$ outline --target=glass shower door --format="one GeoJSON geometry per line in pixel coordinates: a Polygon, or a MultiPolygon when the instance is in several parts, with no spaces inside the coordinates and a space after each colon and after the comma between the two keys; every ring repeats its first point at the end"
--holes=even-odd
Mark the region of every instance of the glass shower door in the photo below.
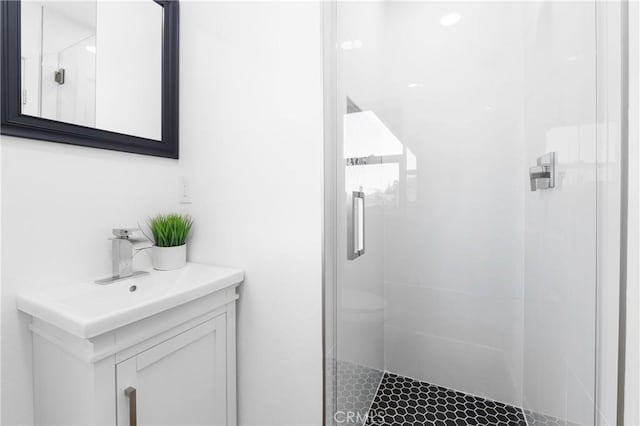
{"type": "Polygon", "coordinates": [[[385,309],[383,276],[384,246],[383,237],[384,210],[398,173],[397,164],[386,160],[401,150],[393,136],[373,112],[361,110],[354,101],[349,99],[346,105],[347,111],[343,118],[343,152],[339,187],[344,191],[343,202],[338,204],[338,232],[337,315],[339,326],[337,330],[337,410],[347,416],[343,420],[351,424],[362,425],[384,372],[384,317],[385,309]]]}
{"type": "Polygon", "coordinates": [[[336,188],[336,411],[338,424],[363,424],[363,414],[369,413],[368,425],[449,420],[478,424],[515,424],[522,423],[594,424],[595,396],[596,256],[596,126],[595,11],[594,2],[341,2],[336,5],[336,107],[337,111],[336,188]]]}

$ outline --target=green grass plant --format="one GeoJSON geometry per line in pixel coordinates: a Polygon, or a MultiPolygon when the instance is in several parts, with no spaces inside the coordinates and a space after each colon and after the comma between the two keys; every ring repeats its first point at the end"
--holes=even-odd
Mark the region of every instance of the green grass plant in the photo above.
{"type": "Polygon", "coordinates": [[[150,218],[148,222],[148,225],[152,233],[155,245],[159,247],[172,247],[184,245],[192,228],[193,222],[192,218],[188,215],[172,213],[173,214],[160,214],[150,218]]]}

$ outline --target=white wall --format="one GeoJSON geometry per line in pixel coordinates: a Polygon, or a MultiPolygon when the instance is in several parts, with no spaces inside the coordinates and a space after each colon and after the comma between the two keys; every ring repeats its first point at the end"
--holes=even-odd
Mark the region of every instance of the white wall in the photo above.
{"type": "Polygon", "coordinates": [[[181,7],[181,135],[184,140],[181,160],[185,171],[193,176],[193,215],[199,219],[191,253],[192,259],[240,267],[247,271],[239,308],[238,355],[239,424],[244,425],[316,425],[321,423],[322,406],[321,271],[322,100],[321,7],[319,3],[258,3],[182,2],[181,7]]]}
{"type": "Polygon", "coordinates": [[[221,3],[181,2],[181,157],[179,161],[2,137],[2,425],[32,424],[31,353],[27,319],[15,311],[15,293],[28,287],[50,287],[81,279],[91,280],[110,273],[109,233],[113,226],[132,226],[157,211],[178,210],[178,177],[189,176],[194,203],[187,208],[196,221],[189,259],[245,268],[246,272],[238,314],[239,424],[244,425],[320,425],[322,408],[321,269],[321,220],[322,122],[320,5],[315,3],[221,3]]]}

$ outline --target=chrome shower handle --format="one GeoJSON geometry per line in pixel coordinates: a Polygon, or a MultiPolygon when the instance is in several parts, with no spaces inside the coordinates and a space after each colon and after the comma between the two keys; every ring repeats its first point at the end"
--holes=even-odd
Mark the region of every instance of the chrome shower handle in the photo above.
{"type": "Polygon", "coordinates": [[[347,256],[348,260],[354,260],[365,253],[365,205],[364,192],[360,191],[353,191],[351,195],[351,208],[349,211],[347,221],[347,256]]]}
{"type": "Polygon", "coordinates": [[[537,159],[537,165],[529,168],[530,188],[532,192],[541,189],[549,189],[555,187],[555,152],[551,152],[546,154],[545,154],[537,159]]]}
{"type": "Polygon", "coordinates": [[[548,166],[534,166],[529,168],[529,172],[531,177],[537,178],[544,177],[550,177],[551,168],[548,166]]]}
{"type": "Polygon", "coordinates": [[[543,189],[543,186],[548,185],[547,181],[551,176],[551,172],[549,166],[534,166],[529,168],[530,185],[531,191],[535,191],[538,189],[543,189]],[[542,185],[538,186],[539,182],[542,185]]]}

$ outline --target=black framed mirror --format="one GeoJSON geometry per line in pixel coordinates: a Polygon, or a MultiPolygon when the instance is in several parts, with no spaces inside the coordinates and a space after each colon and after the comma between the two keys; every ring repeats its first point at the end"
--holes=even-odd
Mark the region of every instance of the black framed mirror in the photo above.
{"type": "Polygon", "coordinates": [[[48,0],[0,0],[1,44],[1,133],[6,135],[169,158],[179,158],[178,128],[179,44],[179,1],[142,0],[124,1],[84,0],[80,1],[48,0]]]}

